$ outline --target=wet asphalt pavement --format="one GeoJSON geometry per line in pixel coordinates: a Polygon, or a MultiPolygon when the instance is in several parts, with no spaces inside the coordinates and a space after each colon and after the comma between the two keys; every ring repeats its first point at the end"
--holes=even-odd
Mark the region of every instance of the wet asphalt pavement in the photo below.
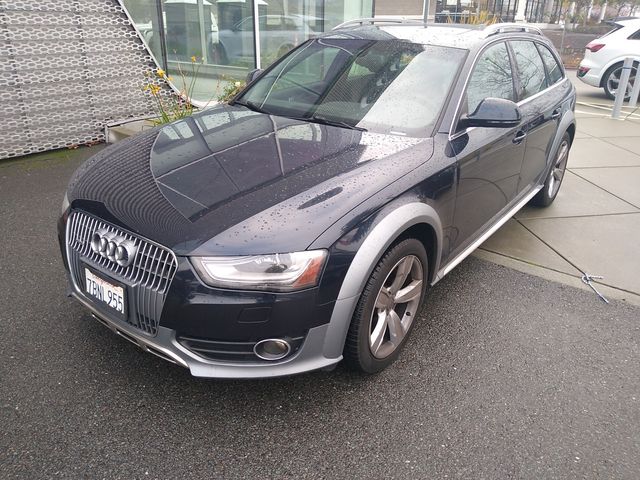
{"type": "Polygon", "coordinates": [[[0,221],[3,246],[0,251],[0,478],[164,478],[631,478],[640,478],[640,309],[616,301],[606,306],[595,295],[470,258],[430,291],[428,303],[398,363],[378,376],[361,377],[343,369],[265,381],[211,381],[191,378],[187,371],[143,353],[90,318],[83,308],[64,296],[65,278],[55,238],[55,221],[66,182],[78,160],[64,152],[47,155],[46,159],[0,163],[0,221]]]}

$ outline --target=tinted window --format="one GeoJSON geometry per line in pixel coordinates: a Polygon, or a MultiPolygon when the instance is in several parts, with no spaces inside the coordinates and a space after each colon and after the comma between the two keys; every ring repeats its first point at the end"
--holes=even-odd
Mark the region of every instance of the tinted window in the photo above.
{"type": "Polygon", "coordinates": [[[548,78],[549,84],[554,84],[563,78],[562,70],[557,61],[553,55],[548,48],[542,45],[538,44],[538,47],[544,63],[547,69],[548,74],[548,78]]]}
{"type": "Polygon", "coordinates": [[[621,29],[624,26],[617,24],[615,24],[613,28],[598,38],[603,38],[621,29]]]}
{"type": "Polygon", "coordinates": [[[479,59],[470,78],[467,90],[468,112],[473,113],[482,100],[489,97],[501,98],[515,101],[511,67],[509,57],[505,43],[500,43],[491,47],[484,52],[479,59]]]}
{"type": "Polygon", "coordinates": [[[629,37],[629,39],[634,40],[640,40],[640,30],[639,30],[633,34],[629,37]]]}
{"type": "Polygon", "coordinates": [[[545,70],[542,60],[534,43],[529,41],[512,41],[511,45],[515,54],[516,62],[519,72],[519,76],[521,89],[520,96],[520,100],[527,98],[545,89],[547,85],[545,70]]]}

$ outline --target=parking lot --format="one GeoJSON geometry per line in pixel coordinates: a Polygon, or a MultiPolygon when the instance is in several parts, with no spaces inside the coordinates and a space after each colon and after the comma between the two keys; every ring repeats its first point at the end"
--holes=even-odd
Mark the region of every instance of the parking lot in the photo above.
{"type": "MultiPolygon", "coordinates": [[[[143,353],[96,322],[75,302],[65,297],[65,277],[56,242],[55,221],[70,172],[95,148],[56,152],[0,164],[0,218],[4,245],[0,252],[0,298],[3,340],[0,349],[0,465],[2,478],[486,478],[639,478],[640,466],[640,307],[615,299],[608,306],[591,292],[566,285],[579,278],[580,271],[565,275],[574,280],[558,283],[537,272],[533,275],[478,258],[468,258],[432,290],[412,336],[398,362],[378,376],[362,377],[342,369],[281,379],[258,381],[206,381],[190,377],[188,372],[143,353]]],[[[532,268],[555,271],[525,258],[496,249],[487,253],[532,268]]],[[[551,250],[583,269],[591,266],[566,254],[554,243],[551,250]]],[[[635,256],[619,268],[634,267],[635,256]]],[[[630,232],[637,245],[639,231],[630,232]]]]}

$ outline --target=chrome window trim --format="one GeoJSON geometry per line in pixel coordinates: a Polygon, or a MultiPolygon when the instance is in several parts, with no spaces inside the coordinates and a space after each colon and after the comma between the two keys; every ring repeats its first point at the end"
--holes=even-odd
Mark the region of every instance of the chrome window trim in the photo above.
{"type": "MultiPolygon", "coordinates": [[[[479,58],[487,49],[500,42],[507,42],[513,40],[519,40],[530,41],[534,43],[539,43],[546,46],[543,42],[526,37],[516,36],[512,38],[503,38],[497,39],[485,45],[478,51],[474,57],[472,65],[465,79],[460,97],[456,106],[449,130],[448,135],[449,141],[457,138],[463,134],[466,133],[477,127],[471,127],[458,132],[454,130],[460,115],[462,101],[465,95],[471,75],[473,72],[479,58]]],[[[569,81],[564,68],[561,63],[563,76],[561,80],[539,92],[516,103],[519,107],[524,105],[528,102],[566,82],[569,81]]],[[[554,56],[556,55],[552,52],[554,56]]]]}

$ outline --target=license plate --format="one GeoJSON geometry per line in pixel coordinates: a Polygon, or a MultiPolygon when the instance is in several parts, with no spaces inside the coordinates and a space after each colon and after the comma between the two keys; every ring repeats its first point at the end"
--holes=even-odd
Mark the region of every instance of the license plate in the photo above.
{"type": "Polygon", "coordinates": [[[85,290],[88,295],[97,301],[103,303],[108,307],[122,316],[125,316],[125,293],[123,287],[114,284],[100,277],[87,268],[85,268],[85,290]]]}

